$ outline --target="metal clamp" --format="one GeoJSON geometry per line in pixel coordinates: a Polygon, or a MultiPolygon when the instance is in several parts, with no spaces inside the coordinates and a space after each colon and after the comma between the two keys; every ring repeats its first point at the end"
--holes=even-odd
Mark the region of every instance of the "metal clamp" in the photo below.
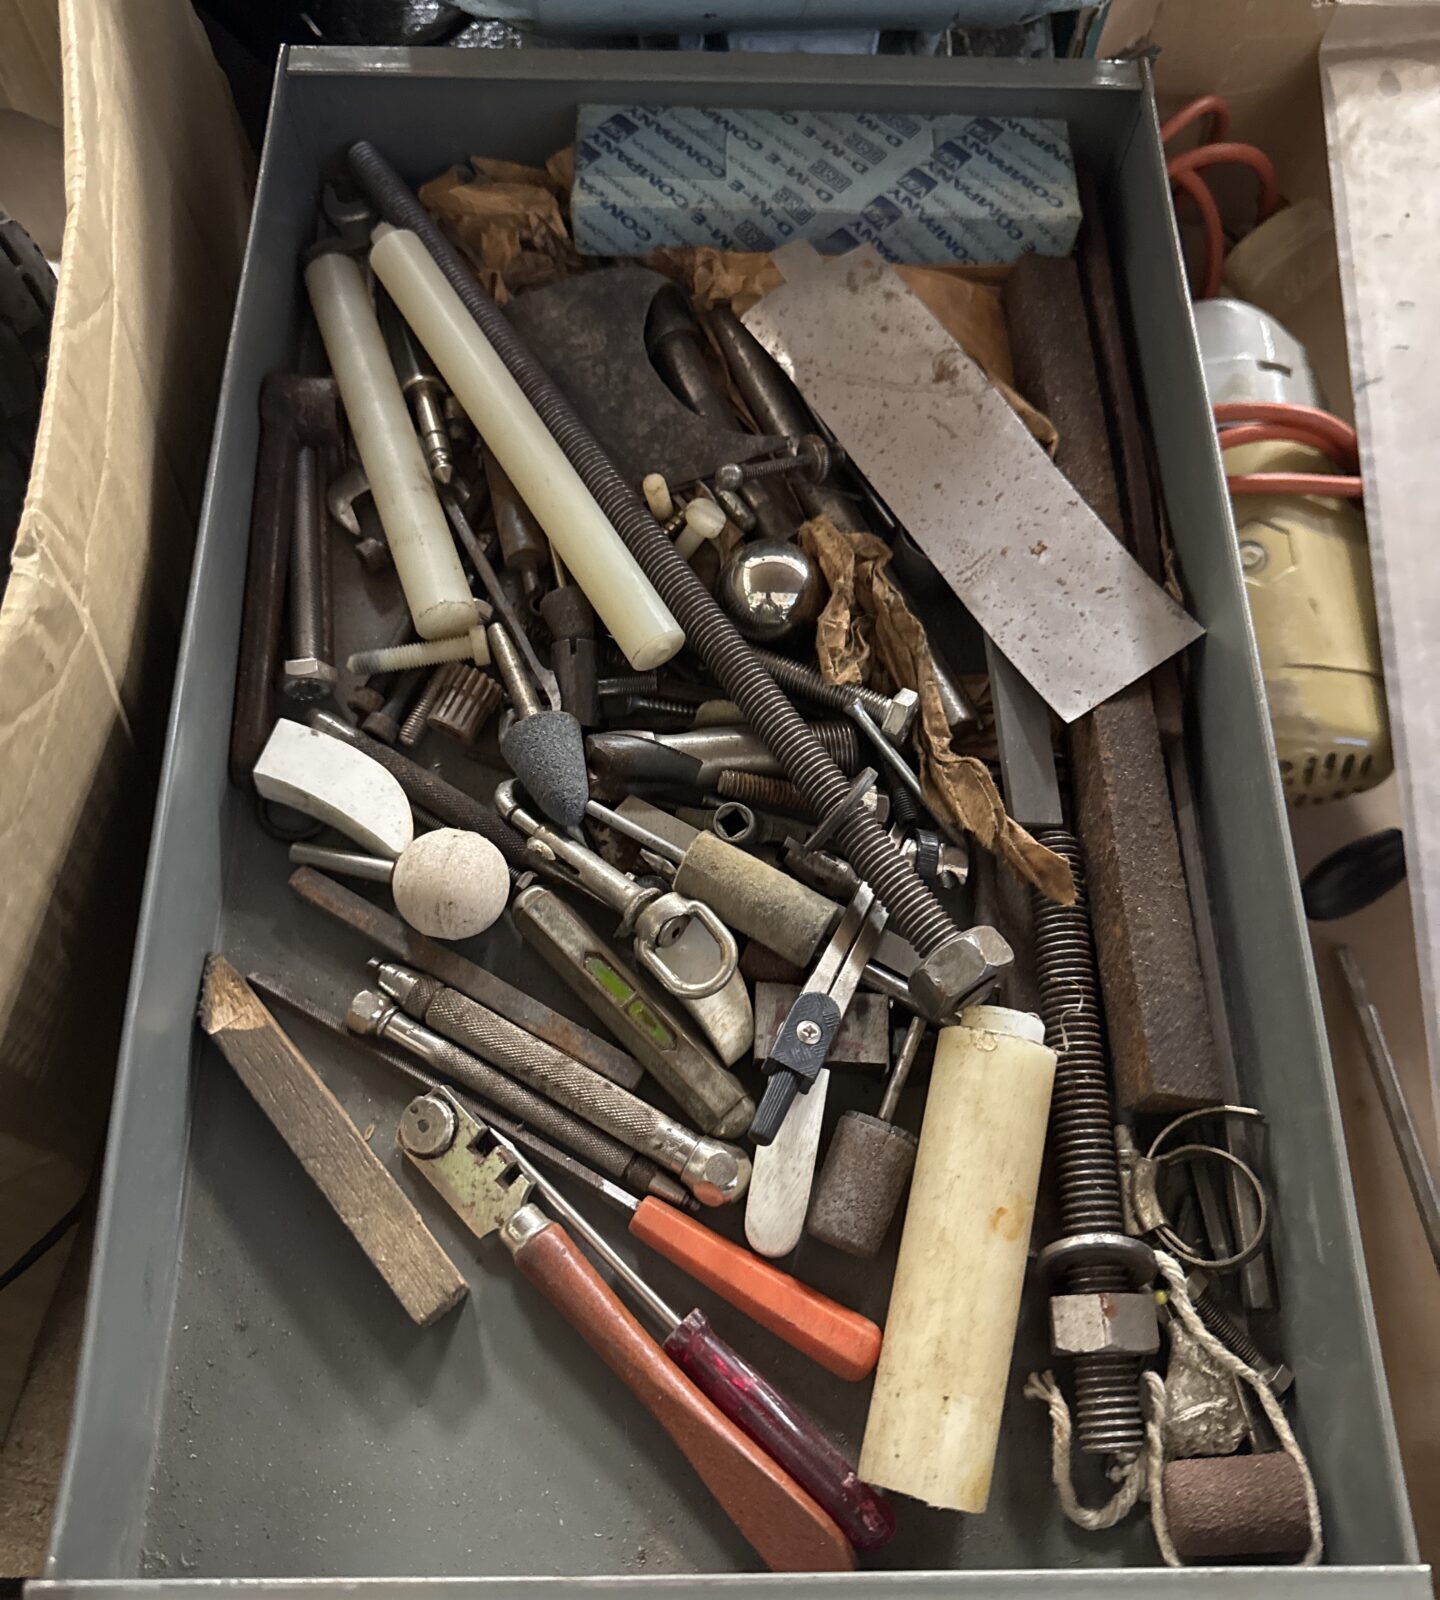
{"type": "Polygon", "coordinates": [[[1138,1231],[1151,1235],[1186,1265],[1221,1272],[1235,1270],[1252,1260],[1264,1246],[1269,1224],[1268,1193],[1262,1180],[1243,1159],[1220,1145],[1192,1143],[1161,1149],[1177,1130],[1194,1122],[1223,1116],[1263,1122],[1263,1114],[1254,1108],[1227,1103],[1190,1110],[1173,1119],[1157,1134],[1143,1156],[1133,1147],[1120,1146],[1121,1170],[1129,1210],[1138,1231]],[[1168,1165],[1191,1163],[1211,1159],[1228,1164],[1245,1180],[1256,1198],[1256,1219],[1248,1238],[1242,1238],[1238,1247],[1232,1254],[1210,1257],[1198,1253],[1177,1233],[1158,1193],[1161,1173],[1168,1165]]]}

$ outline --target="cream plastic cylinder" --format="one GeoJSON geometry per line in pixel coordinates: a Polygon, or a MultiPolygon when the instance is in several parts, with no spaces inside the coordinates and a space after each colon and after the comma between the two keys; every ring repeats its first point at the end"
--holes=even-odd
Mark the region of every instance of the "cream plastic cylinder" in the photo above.
{"type": "Polygon", "coordinates": [[[1004,1008],[977,1005],[939,1034],[882,1348],[858,1469],[864,1480],[944,1509],[982,1513],[986,1507],[1010,1365],[1055,1069],[1056,1054],[1043,1043],[1043,1024],[1036,1016],[1004,1008]]]}
{"type": "Polygon", "coordinates": [[[635,671],[651,670],[672,658],[684,643],[684,633],[523,392],[415,234],[384,226],[377,229],[371,256],[372,267],[545,533],[635,671]]]}
{"type": "Polygon", "coordinates": [[[314,258],[305,270],[305,281],[327,353],[417,633],[424,639],[448,638],[465,633],[477,623],[475,605],[383,337],[362,269],[351,256],[329,251],[314,258]]]}

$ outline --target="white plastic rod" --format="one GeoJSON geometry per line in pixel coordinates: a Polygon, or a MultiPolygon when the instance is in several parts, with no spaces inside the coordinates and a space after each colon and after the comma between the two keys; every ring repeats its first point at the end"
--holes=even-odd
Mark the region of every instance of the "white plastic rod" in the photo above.
{"type": "Polygon", "coordinates": [[[416,235],[382,225],[376,232],[370,260],[377,275],[546,534],[567,568],[635,671],[649,671],[672,658],[684,643],[683,631],[512,376],[416,235]]]}
{"type": "Polygon", "coordinates": [[[881,1352],[858,1468],[863,1480],[945,1509],[976,1513],[986,1509],[1011,1359],[1056,1061],[1038,1017],[1000,1007],[976,1006],[939,1034],[881,1352]]]}
{"type": "Polygon", "coordinates": [[[425,640],[461,635],[476,624],[476,608],[383,337],[363,271],[352,257],[334,252],[319,255],[306,267],[305,280],[326,351],[417,633],[425,640]]]}

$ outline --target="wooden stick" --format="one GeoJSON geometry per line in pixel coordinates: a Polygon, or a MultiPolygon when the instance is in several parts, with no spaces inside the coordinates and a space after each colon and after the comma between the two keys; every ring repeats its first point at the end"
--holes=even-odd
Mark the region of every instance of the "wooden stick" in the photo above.
{"type": "Polygon", "coordinates": [[[333,1095],[231,963],[218,953],[207,960],[200,1001],[200,1022],[345,1225],[416,1323],[427,1326],[464,1299],[468,1286],[424,1224],[418,1212],[333,1095]]]}

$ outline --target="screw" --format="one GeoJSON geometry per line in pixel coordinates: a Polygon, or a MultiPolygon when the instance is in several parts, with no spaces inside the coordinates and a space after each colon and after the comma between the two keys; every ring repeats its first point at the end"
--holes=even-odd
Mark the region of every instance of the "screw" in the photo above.
{"type": "Polygon", "coordinates": [[[378,673],[428,667],[456,661],[470,661],[482,666],[490,664],[490,651],[485,628],[477,625],[463,635],[449,639],[416,642],[412,644],[384,647],[350,655],[347,664],[348,670],[357,673],[378,673]]]}
{"type": "Polygon", "coordinates": [[[822,1035],[822,1031],[818,1023],[812,1020],[804,1020],[797,1024],[795,1031],[795,1036],[800,1043],[809,1046],[813,1046],[819,1043],[822,1035]]]}
{"type": "Polygon", "coordinates": [[[393,745],[397,738],[408,707],[419,687],[423,668],[414,668],[398,675],[385,702],[379,709],[367,715],[361,725],[364,732],[373,738],[387,745],[393,745]]]}
{"type": "Polygon", "coordinates": [[[818,482],[828,475],[833,461],[831,446],[817,435],[807,435],[797,440],[790,454],[765,460],[752,460],[741,463],[728,463],[717,468],[713,479],[718,490],[738,491],[745,482],[791,472],[800,471],[810,482],[818,482]]]}
{"type": "Polygon", "coordinates": [[[418,744],[426,729],[429,716],[437,701],[443,687],[443,674],[448,668],[448,664],[433,670],[420,695],[415,701],[400,728],[397,743],[404,748],[412,748],[418,744]]]}

